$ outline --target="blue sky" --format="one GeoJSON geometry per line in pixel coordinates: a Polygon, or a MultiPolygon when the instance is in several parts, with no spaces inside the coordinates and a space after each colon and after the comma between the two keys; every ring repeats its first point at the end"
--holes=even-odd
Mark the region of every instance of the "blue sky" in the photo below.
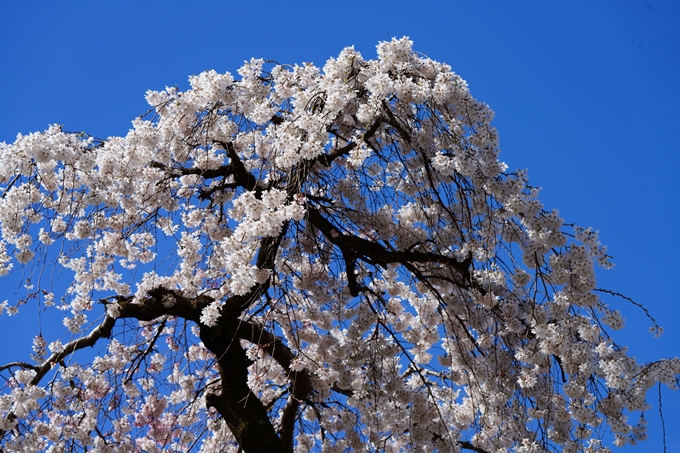
{"type": "MultiPolygon", "coordinates": [[[[310,1],[103,1],[0,1],[0,141],[12,142],[17,132],[41,131],[52,123],[64,124],[66,130],[87,132],[98,137],[125,134],[133,118],[145,112],[144,91],[176,85],[187,89],[187,76],[208,69],[235,72],[244,60],[254,56],[289,64],[310,61],[320,65],[347,45],[354,45],[365,57],[374,58],[377,41],[409,35],[418,51],[448,64],[470,84],[471,93],[494,108],[501,139],[501,158],[512,168],[528,168],[532,184],[543,187],[542,199],[548,209],[557,208],[568,221],[598,229],[617,267],[599,274],[600,286],[626,294],[646,306],[667,330],[658,340],[646,332],[650,324],[640,311],[624,301],[611,300],[627,317],[627,326],[614,337],[642,362],[680,355],[680,299],[673,283],[680,274],[680,240],[677,233],[680,187],[680,31],[680,0],[524,1],[347,0],[342,2],[310,1]]],[[[680,393],[663,390],[668,452],[680,451],[680,393]]],[[[37,332],[36,313],[29,310],[9,326],[1,317],[0,344],[16,344],[12,351],[25,351],[14,339],[37,332]]],[[[616,451],[662,451],[660,423],[656,407],[647,414],[651,439],[640,447],[616,451]]],[[[2,299],[14,297],[14,287],[5,281],[2,299]]],[[[0,361],[19,359],[6,350],[0,352],[0,361]]]]}

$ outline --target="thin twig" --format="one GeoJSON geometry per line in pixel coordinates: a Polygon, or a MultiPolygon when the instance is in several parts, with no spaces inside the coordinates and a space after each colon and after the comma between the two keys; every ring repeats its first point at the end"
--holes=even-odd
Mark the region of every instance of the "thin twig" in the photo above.
{"type": "Polygon", "coordinates": [[[608,294],[613,296],[622,298],[626,300],[642,310],[645,314],[647,318],[653,322],[655,328],[659,327],[658,323],[645,306],[637,302],[631,298],[620,293],[611,290],[600,288],[595,288],[594,291],[608,294]]]}
{"type": "Polygon", "coordinates": [[[666,437],[665,423],[664,420],[662,408],[661,385],[660,381],[658,384],[658,393],[659,413],[661,422],[662,430],[663,448],[663,452],[665,453],[667,452],[666,437]]]}

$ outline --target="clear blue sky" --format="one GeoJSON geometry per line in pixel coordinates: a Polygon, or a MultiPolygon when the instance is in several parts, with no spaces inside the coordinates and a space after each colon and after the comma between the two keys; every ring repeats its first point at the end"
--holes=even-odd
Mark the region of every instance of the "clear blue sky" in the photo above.
{"type": "MultiPolygon", "coordinates": [[[[532,184],[543,187],[543,200],[547,208],[558,208],[567,221],[597,228],[617,263],[613,270],[600,273],[600,286],[624,293],[645,305],[667,330],[659,340],[650,337],[643,314],[623,301],[611,300],[627,315],[627,327],[614,337],[642,362],[680,354],[680,298],[674,284],[680,279],[680,240],[678,234],[680,181],[680,0],[524,1],[345,0],[341,2],[313,1],[75,1],[0,1],[0,141],[12,142],[16,134],[44,130],[50,122],[64,124],[67,130],[87,132],[98,137],[125,134],[133,118],[146,111],[144,91],[176,85],[187,88],[187,76],[208,69],[235,72],[243,61],[254,56],[289,64],[310,61],[320,66],[344,47],[352,44],[366,57],[374,58],[377,41],[409,35],[416,49],[437,60],[449,63],[469,84],[473,94],[496,110],[495,124],[500,132],[503,160],[512,168],[528,168],[532,184]]],[[[0,361],[19,359],[8,351],[24,351],[14,338],[29,337],[36,332],[36,313],[27,308],[8,331],[6,318],[1,318],[0,344],[14,346],[0,351],[0,361]]],[[[680,392],[663,391],[668,452],[680,452],[680,392]]],[[[662,452],[659,416],[656,407],[647,414],[651,439],[639,448],[617,450],[662,452]]],[[[5,282],[0,299],[13,298],[15,286],[5,282]]]]}

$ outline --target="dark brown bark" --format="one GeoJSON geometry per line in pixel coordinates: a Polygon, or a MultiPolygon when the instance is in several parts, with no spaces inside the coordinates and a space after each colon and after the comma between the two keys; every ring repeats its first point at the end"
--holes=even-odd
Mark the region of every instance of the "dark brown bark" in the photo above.
{"type": "Polygon", "coordinates": [[[323,216],[320,211],[308,205],[308,221],[324,234],[328,241],[338,247],[342,253],[347,267],[349,292],[354,296],[358,295],[359,287],[353,272],[356,266],[356,260],[361,259],[370,264],[384,267],[390,263],[437,263],[450,268],[459,279],[456,283],[462,287],[470,285],[470,262],[465,261],[461,262],[452,257],[430,252],[390,250],[376,242],[341,232],[340,229],[323,216]]]}
{"type": "Polygon", "coordinates": [[[282,342],[280,338],[265,330],[261,326],[246,322],[241,322],[238,326],[237,333],[239,337],[259,346],[268,354],[275,359],[288,375],[290,383],[289,397],[282,415],[279,436],[286,447],[292,450],[293,446],[294,426],[298,410],[302,401],[307,400],[313,390],[310,377],[306,370],[295,371],[291,369],[291,363],[295,357],[292,351],[282,342]]]}
{"type": "Polygon", "coordinates": [[[222,322],[214,327],[201,326],[200,336],[205,346],[217,356],[222,388],[219,394],[214,393],[206,395],[206,403],[208,407],[214,407],[222,416],[242,449],[246,453],[289,453],[293,451],[286,447],[274,428],[263,404],[251,391],[247,384],[248,367],[251,363],[240,344],[237,334],[238,320],[228,320],[221,318],[222,322]]]}
{"type": "MultiPolygon", "coordinates": [[[[242,450],[246,453],[290,453],[293,447],[294,425],[300,403],[308,397],[312,390],[310,378],[306,371],[293,371],[290,367],[295,355],[278,337],[255,324],[242,321],[235,317],[221,316],[216,326],[208,327],[199,323],[201,311],[213,301],[210,297],[202,296],[187,298],[172,290],[159,288],[150,292],[149,298],[140,303],[133,303],[131,298],[116,298],[119,309],[119,318],[129,318],[144,321],[150,321],[166,316],[175,316],[196,322],[200,327],[200,337],[206,347],[216,356],[221,380],[221,389],[219,393],[206,394],[206,406],[215,408],[224,419],[242,450]],[[275,359],[289,375],[290,383],[289,397],[279,432],[275,429],[264,405],[247,385],[248,367],[251,363],[241,345],[239,339],[245,339],[256,344],[275,359]],[[170,306],[163,305],[163,300],[170,296],[176,301],[170,306]]],[[[37,373],[30,385],[37,385],[49,370],[68,355],[84,348],[93,346],[100,338],[109,338],[115,325],[117,318],[106,316],[103,322],[83,338],[67,343],[62,352],[53,354],[39,366],[17,363],[6,365],[34,369],[37,373]]],[[[252,293],[248,296],[233,296],[233,305],[241,305],[253,299],[252,293]]],[[[0,440],[6,432],[0,430],[0,440]]]]}
{"type": "MultiPolygon", "coordinates": [[[[200,337],[205,346],[216,356],[221,382],[221,392],[206,394],[206,406],[215,408],[224,419],[239,445],[245,453],[290,453],[292,449],[292,426],[286,428],[280,437],[276,431],[263,404],[247,385],[248,367],[252,362],[248,359],[240,343],[241,338],[260,344],[269,343],[264,349],[287,370],[290,370],[290,363],[294,356],[277,337],[258,326],[240,321],[237,316],[221,316],[216,326],[210,327],[198,323],[202,309],[211,303],[212,299],[206,296],[188,298],[181,296],[174,291],[162,288],[158,288],[150,293],[151,298],[140,304],[132,303],[130,298],[119,301],[121,318],[132,318],[149,321],[165,315],[177,316],[197,322],[200,327],[200,337]],[[175,304],[167,308],[162,302],[164,297],[169,296],[175,299],[175,304]]],[[[307,374],[291,373],[291,394],[306,397],[311,390],[311,385],[307,374]]],[[[247,306],[263,292],[263,285],[258,285],[253,293],[243,296],[234,296],[227,301],[234,308],[247,306]]],[[[297,413],[297,405],[293,411],[297,413]]],[[[240,309],[233,312],[240,313],[240,309]]]]}

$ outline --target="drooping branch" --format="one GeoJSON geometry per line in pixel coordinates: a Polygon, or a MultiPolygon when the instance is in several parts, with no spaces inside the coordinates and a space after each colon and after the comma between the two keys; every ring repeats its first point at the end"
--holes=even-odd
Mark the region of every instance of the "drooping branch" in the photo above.
{"type": "Polygon", "coordinates": [[[157,341],[159,337],[160,337],[167,322],[167,318],[164,318],[161,323],[157,328],[155,334],[147,346],[146,350],[138,356],[133,361],[133,366],[131,366],[127,377],[125,381],[126,383],[130,381],[139,368],[145,357],[146,357],[153,351],[157,341]]]}
{"type": "Polygon", "coordinates": [[[0,371],[3,371],[7,369],[16,368],[39,370],[39,365],[34,365],[29,363],[23,362],[12,362],[5,365],[1,366],[0,367],[0,371]]]}
{"type": "MultiPolygon", "coordinates": [[[[39,366],[31,366],[25,367],[23,363],[14,363],[6,365],[3,369],[13,366],[18,366],[35,370],[36,372],[35,376],[30,380],[28,384],[34,386],[38,385],[42,379],[54,365],[60,362],[69,355],[83,348],[94,346],[99,339],[104,338],[110,338],[111,333],[116,321],[113,317],[106,316],[103,322],[95,328],[86,336],[72,341],[66,344],[60,352],[55,352],[39,366]]],[[[13,411],[6,415],[7,420],[15,420],[16,416],[13,411]]],[[[4,438],[7,430],[0,430],[0,440],[4,438]]]]}

